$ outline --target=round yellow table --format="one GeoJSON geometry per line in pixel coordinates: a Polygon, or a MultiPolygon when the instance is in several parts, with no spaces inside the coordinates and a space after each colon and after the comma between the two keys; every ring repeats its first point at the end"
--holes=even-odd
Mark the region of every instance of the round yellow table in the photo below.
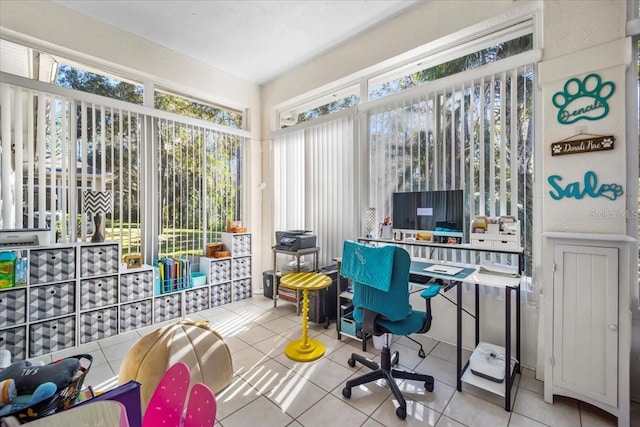
{"type": "Polygon", "coordinates": [[[302,307],[302,338],[294,340],[287,345],[285,349],[285,353],[290,359],[301,362],[313,361],[323,356],[325,349],[324,345],[319,341],[308,337],[309,291],[316,290],[320,290],[329,287],[332,282],[330,277],[323,274],[307,272],[288,274],[282,277],[279,285],[294,290],[300,290],[303,292],[302,307]]]}

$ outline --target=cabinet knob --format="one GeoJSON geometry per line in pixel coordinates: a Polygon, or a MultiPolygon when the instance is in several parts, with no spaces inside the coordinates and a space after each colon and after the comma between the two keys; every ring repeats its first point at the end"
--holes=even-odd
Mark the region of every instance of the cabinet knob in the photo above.
{"type": "Polygon", "coordinates": [[[615,330],[613,331],[617,330],[617,325],[615,324],[611,324],[608,326],[610,330],[615,330]]]}

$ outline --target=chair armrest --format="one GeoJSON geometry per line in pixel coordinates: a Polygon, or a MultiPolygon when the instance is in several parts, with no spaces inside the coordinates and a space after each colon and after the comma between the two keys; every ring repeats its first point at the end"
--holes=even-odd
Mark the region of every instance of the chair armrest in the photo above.
{"type": "Polygon", "coordinates": [[[421,297],[426,299],[434,297],[438,295],[440,290],[440,285],[436,284],[431,284],[433,285],[428,285],[420,294],[421,297]]]}

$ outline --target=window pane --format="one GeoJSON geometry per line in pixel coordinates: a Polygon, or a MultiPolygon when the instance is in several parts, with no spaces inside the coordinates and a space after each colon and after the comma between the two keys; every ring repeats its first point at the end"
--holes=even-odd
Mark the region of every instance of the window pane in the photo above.
{"type": "Polygon", "coordinates": [[[206,121],[231,127],[237,129],[243,129],[243,116],[241,112],[206,103],[166,92],[156,90],[154,96],[154,102],[155,108],[189,117],[200,119],[206,121]]]}
{"type": "Polygon", "coordinates": [[[243,138],[168,121],[158,120],[157,129],[159,145],[159,161],[158,170],[160,193],[158,204],[160,215],[159,257],[186,256],[192,258],[201,255],[204,247],[205,230],[207,243],[219,241],[228,221],[242,219],[241,200],[241,157],[243,138]]]}
{"type": "Polygon", "coordinates": [[[99,74],[68,65],[60,64],[58,68],[57,77],[55,83],[58,86],[79,90],[81,91],[142,105],[143,99],[143,89],[142,85],[138,85],[121,80],[103,74],[99,74]]]}
{"type": "Polygon", "coordinates": [[[533,36],[531,34],[501,43],[495,45],[462,57],[397,78],[369,88],[369,100],[376,99],[436,80],[445,77],[476,68],[532,49],[533,36]]]}

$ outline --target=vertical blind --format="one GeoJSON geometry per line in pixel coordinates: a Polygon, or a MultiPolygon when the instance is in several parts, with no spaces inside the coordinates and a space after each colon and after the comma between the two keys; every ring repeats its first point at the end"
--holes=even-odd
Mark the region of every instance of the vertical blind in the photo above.
{"type": "MultiPolygon", "coordinates": [[[[465,233],[474,215],[500,216],[510,215],[520,219],[523,232],[522,241],[530,256],[533,169],[532,165],[533,133],[532,113],[533,109],[533,64],[454,84],[436,91],[429,91],[429,84],[419,95],[383,105],[369,112],[370,182],[370,205],[376,208],[379,217],[388,215],[393,216],[391,198],[392,192],[463,189],[465,197],[465,233]]],[[[478,262],[481,254],[448,251],[447,258],[466,262],[478,262]]],[[[500,262],[516,262],[517,258],[501,257],[500,262]]],[[[429,257],[426,250],[414,249],[422,252],[414,256],[429,257]]]]}
{"type": "MultiPolygon", "coordinates": [[[[402,94],[375,101],[376,106],[361,104],[359,109],[366,113],[345,118],[327,119],[321,124],[277,133],[274,140],[275,230],[293,228],[310,229],[317,233],[325,263],[335,253],[341,253],[342,240],[358,236],[360,228],[360,212],[366,205],[376,208],[378,219],[392,214],[392,192],[455,189],[465,190],[465,234],[474,215],[512,215],[521,221],[522,243],[525,248],[525,259],[531,259],[533,120],[533,88],[534,66],[530,64],[483,75],[477,71],[466,81],[464,73],[449,85],[427,84],[411,91],[410,95],[402,94]],[[360,174],[358,164],[361,149],[354,130],[360,127],[359,120],[367,120],[367,136],[363,136],[368,152],[368,162],[364,188],[360,187],[360,174]],[[360,192],[368,192],[368,202],[360,203],[360,192]]],[[[448,250],[434,255],[451,260],[478,263],[485,255],[481,253],[448,250]]],[[[508,263],[517,263],[517,256],[487,255],[493,260],[508,263]]],[[[427,258],[433,254],[415,247],[412,255],[427,258]]]]}
{"type": "Polygon", "coordinates": [[[163,113],[158,118],[153,110],[116,101],[67,89],[53,88],[51,93],[38,88],[49,85],[25,80],[24,86],[2,82],[0,89],[1,126],[0,191],[0,228],[51,228],[51,242],[85,241],[93,231],[92,217],[83,211],[81,194],[86,189],[112,192],[112,212],[106,213],[105,232],[106,239],[120,241],[123,253],[143,252],[143,240],[156,249],[154,256],[192,255],[202,253],[203,243],[217,240],[227,221],[242,217],[241,193],[243,178],[242,160],[246,137],[220,131],[204,122],[199,127],[194,119],[165,118],[171,114],[163,113]],[[142,230],[151,230],[145,237],[142,230]]]}
{"type": "Polygon", "coordinates": [[[303,229],[310,230],[317,236],[317,244],[321,248],[319,258],[322,265],[331,264],[334,257],[341,255],[343,240],[356,238],[360,219],[353,215],[357,208],[356,185],[355,175],[357,168],[354,150],[356,143],[354,122],[354,115],[343,116],[337,119],[304,129],[281,134],[273,140],[274,176],[274,226],[275,230],[303,229]]]}

